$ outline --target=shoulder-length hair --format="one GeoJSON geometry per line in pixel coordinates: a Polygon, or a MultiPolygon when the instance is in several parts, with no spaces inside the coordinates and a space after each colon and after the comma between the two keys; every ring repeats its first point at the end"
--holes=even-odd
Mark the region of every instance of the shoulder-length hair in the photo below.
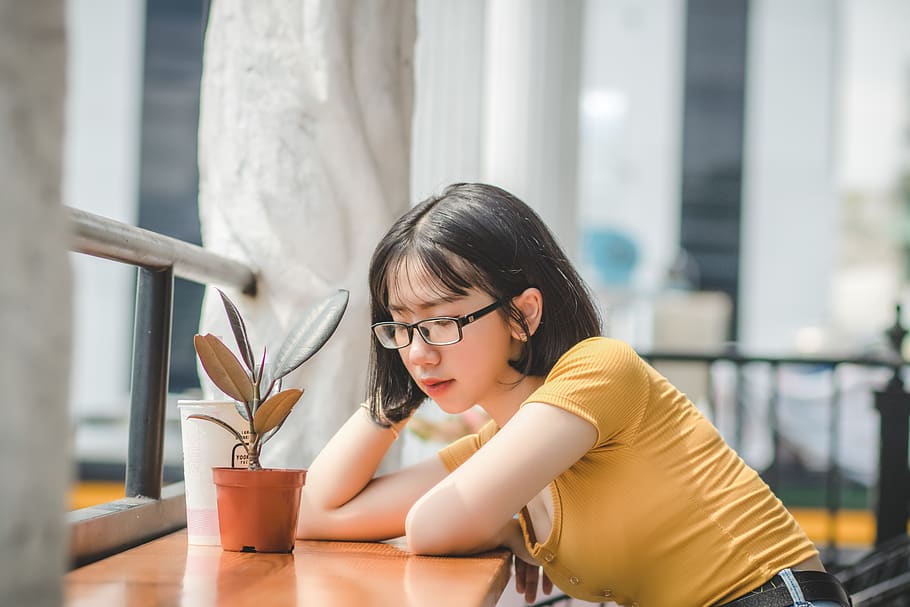
{"type": "MultiPolygon", "coordinates": [[[[424,200],[397,220],[376,247],[370,265],[371,322],[390,321],[389,298],[397,277],[407,268],[420,270],[435,279],[441,295],[460,296],[475,287],[506,303],[503,309],[530,335],[526,322],[520,311],[511,304],[511,298],[534,286],[541,291],[543,300],[542,318],[537,330],[527,341],[520,357],[509,364],[524,375],[546,376],[560,356],[581,340],[600,334],[600,320],[588,288],[539,216],[521,200],[501,188],[480,183],[460,183],[449,186],[439,195],[424,200]]],[[[385,349],[373,338],[368,377],[368,400],[375,417],[395,422],[403,419],[426,398],[407,371],[397,351],[385,349]]]]}

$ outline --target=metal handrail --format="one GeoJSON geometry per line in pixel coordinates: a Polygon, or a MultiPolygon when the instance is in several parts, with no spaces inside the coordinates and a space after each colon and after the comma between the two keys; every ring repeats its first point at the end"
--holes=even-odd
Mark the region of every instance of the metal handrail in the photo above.
{"type": "Polygon", "coordinates": [[[72,251],[136,266],[138,270],[130,396],[129,442],[126,465],[125,498],[102,506],[69,513],[68,520],[72,526],[71,545],[72,565],[77,566],[111,553],[134,546],[184,526],[186,519],[184,486],[163,488],[163,442],[170,356],[174,277],[178,276],[202,284],[217,284],[239,288],[250,296],[256,293],[256,273],[241,262],[207,251],[203,247],[71,207],[68,211],[73,230],[72,251]]]}
{"type": "MultiPolygon", "coordinates": [[[[650,362],[698,363],[709,365],[720,362],[731,363],[738,369],[756,363],[768,365],[772,374],[776,376],[782,366],[820,366],[835,369],[843,365],[888,369],[892,378],[878,390],[873,390],[875,405],[880,417],[879,477],[875,492],[876,546],[894,537],[906,534],[907,519],[910,512],[910,474],[907,467],[908,437],[908,420],[910,416],[910,393],[904,387],[902,375],[908,364],[900,354],[900,345],[906,332],[901,329],[899,307],[895,326],[888,332],[897,335],[891,349],[859,356],[787,355],[782,356],[747,354],[736,349],[693,351],[676,350],[641,352],[641,356],[650,362]]],[[[835,380],[833,394],[829,401],[832,411],[829,426],[829,468],[827,474],[826,500],[828,509],[833,515],[840,507],[840,490],[841,480],[835,457],[839,443],[839,389],[835,380]]],[[[773,488],[777,479],[779,444],[777,413],[779,402],[779,390],[774,382],[769,399],[769,418],[775,457],[767,473],[767,479],[773,488]]],[[[737,379],[736,407],[733,446],[738,450],[741,446],[743,415],[742,380],[737,379]]],[[[828,556],[837,559],[837,548],[832,528],[829,524],[828,556]]],[[[711,417],[717,417],[713,397],[709,394],[707,406],[711,417]]],[[[709,375],[709,393],[711,380],[709,375]]]]}
{"type": "Polygon", "coordinates": [[[73,251],[146,268],[152,270],[172,268],[175,275],[201,284],[221,284],[238,288],[247,294],[254,295],[256,291],[256,273],[242,262],[219,255],[194,244],[74,208],[68,208],[75,237],[70,247],[73,251]]]}
{"type": "Polygon", "coordinates": [[[720,361],[727,361],[735,364],[756,363],[761,363],[791,365],[812,365],[831,366],[843,364],[874,367],[899,367],[907,364],[899,355],[890,350],[858,356],[795,355],[783,355],[748,353],[743,353],[736,349],[718,350],[707,350],[687,349],[685,350],[652,350],[642,355],[646,358],[668,362],[687,362],[712,363],[720,361]]]}

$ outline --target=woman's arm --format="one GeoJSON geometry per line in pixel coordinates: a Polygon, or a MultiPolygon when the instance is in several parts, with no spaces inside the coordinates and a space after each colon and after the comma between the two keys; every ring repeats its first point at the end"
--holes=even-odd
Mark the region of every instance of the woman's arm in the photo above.
{"type": "Polygon", "coordinates": [[[470,553],[489,548],[511,519],[555,478],[581,458],[595,443],[598,431],[590,422],[574,414],[554,406],[542,403],[528,403],[521,408],[498,433],[467,461],[420,497],[407,515],[406,534],[409,547],[413,552],[424,554],[457,554],[470,553]]]}
{"type": "Polygon", "coordinates": [[[360,492],[374,476],[382,460],[406,421],[396,424],[391,428],[384,428],[373,422],[365,407],[359,407],[331,439],[311,464],[307,473],[306,490],[312,503],[324,509],[334,509],[346,503],[360,492]]]}
{"type": "Polygon", "coordinates": [[[404,522],[408,511],[417,499],[444,477],[448,472],[439,459],[435,458],[381,477],[373,478],[379,465],[395,438],[395,432],[400,431],[407,422],[396,423],[394,431],[375,424],[365,409],[359,407],[315,459],[307,473],[298,520],[297,536],[303,539],[374,540],[404,535],[404,522]]]}

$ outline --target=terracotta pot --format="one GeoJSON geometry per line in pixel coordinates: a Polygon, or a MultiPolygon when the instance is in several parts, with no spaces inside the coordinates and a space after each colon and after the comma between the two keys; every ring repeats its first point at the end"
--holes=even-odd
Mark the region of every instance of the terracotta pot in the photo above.
{"type": "Polygon", "coordinates": [[[221,543],[224,550],[247,552],[268,552],[291,553],[294,547],[302,485],[305,481],[306,470],[291,470],[273,469],[251,470],[240,468],[214,467],[212,471],[217,494],[217,504],[221,543]]]}

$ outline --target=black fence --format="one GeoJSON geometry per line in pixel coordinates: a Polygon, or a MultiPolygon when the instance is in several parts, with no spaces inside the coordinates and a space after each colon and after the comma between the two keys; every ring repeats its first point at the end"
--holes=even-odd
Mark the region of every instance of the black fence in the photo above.
{"type": "MultiPolygon", "coordinates": [[[[659,369],[664,364],[701,366],[707,376],[706,401],[701,405],[705,413],[717,425],[733,448],[742,452],[750,412],[759,405],[765,412],[765,425],[759,430],[769,435],[771,455],[769,464],[761,469],[762,476],[788,506],[794,505],[788,498],[794,488],[813,491],[832,522],[821,546],[825,562],[836,566],[843,562],[833,521],[846,502],[854,509],[862,498],[863,485],[849,479],[839,456],[845,445],[843,411],[851,394],[842,384],[843,368],[864,372],[868,392],[864,400],[879,417],[878,473],[871,486],[867,503],[859,506],[875,509],[875,543],[878,547],[892,538],[906,536],[910,490],[910,473],[908,469],[908,425],[910,421],[910,394],[905,390],[903,378],[905,366],[897,352],[906,332],[897,323],[890,331],[892,349],[882,354],[858,357],[784,356],[757,356],[742,353],[732,348],[720,353],[648,352],[642,355],[659,369]],[[826,378],[830,385],[825,401],[827,415],[803,431],[798,440],[827,445],[826,464],[821,471],[812,471],[801,465],[781,427],[782,375],[788,371],[826,378]],[[750,389],[750,378],[754,380],[760,371],[765,375],[764,390],[750,389]],[[726,376],[732,385],[721,391],[717,386],[718,375],[726,376]]],[[[872,444],[849,445],[853,450],[874,449],[872,444]]]]}

